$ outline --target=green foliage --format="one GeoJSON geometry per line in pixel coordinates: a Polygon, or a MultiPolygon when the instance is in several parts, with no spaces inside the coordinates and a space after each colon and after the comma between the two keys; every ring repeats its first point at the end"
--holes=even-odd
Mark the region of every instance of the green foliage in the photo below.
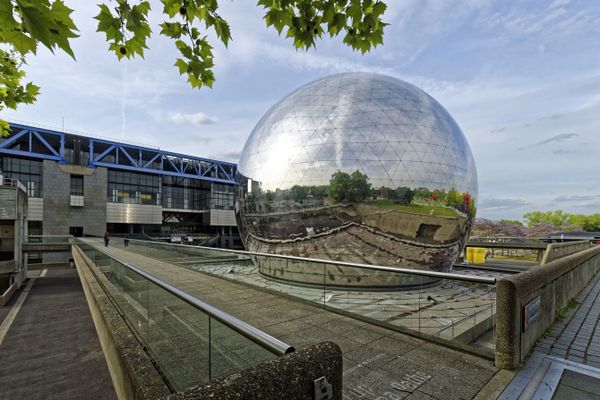
{"type": "Polygon", "coordinates": [[[286,29],[285,36],[292,39],[296,48],[303,49],[314,47],[317,39],[322,37],[324,31],[332,37],[344,34],[343,42],[355,50],[359,50],[364,54],[383,42],[383,34],[384,28],[387,24],[382,21],[382,17],[387,7],[384,2],[371,0],[259,0],[258,4],[266,10],[265,19],[267,26],[273,26],[281,35],[286,29]]]}
{"type": "Polygon", "coordinates": [[[567,231],[580,228],[586,231],[593,232],[600,231],[600,214],[595,214],[587,215],[566,213],[561,210],[557,210],[553,211],[536,211],[524,214],[523,217],[529,227],[542,224],[548,224],[559,230],[567,231]]]}
{"type": "Polygon", "coordinates": [[[290,188],[289,195],[291,200],[298,202],[302,202],[306,198],[308,194],[308,190],[306,186],[295,185],[290,188]]]}
{"type": "Polygon", "coordinates": [[[414,197],[420,199],[428,199],[430,198],[432,193],[429,189],[425,188],[418,188],[414,190],[414,197]]]}
{"type": "Polygon", "coordinates": [[[414,191],[407,187],[398,187],[395,191],[396,196],[396,200],[401,204],[407,205],[411,203],[414,197],[415,193],[414,191]]]}
{"type": "Polygon", "coordinates": [[[144,53],[144,49],[147,49],[146,42],[151,33],[151,29],[147,21],[147,17],[150,10],[150,4],[146,1],[142,1],[136,5],[130,5],[127,0],[115,0],[116,4],[114,8],[114,12],[105,4],[99,4],[100,12],[95,18],[98,22],[97,31],[105,33],[107,42],[109,42],[109,50],[114,52],[119,60],[124,57],[130,58],[136,55],[143,57],[144,53]]]}
{"type": "Polygon", "coordinates": [[[349,200],[350,182],[350,175],[340,171],[336,171],[332,176],[329,187],[329,194],[331,198],[334,202],[344,202],[349,200]]]}
{"type": "Polygon", "coordinates": [[[383,186],[379,188],[377,195],[381,198],[393,200],[399,204],[403,204],[406,205],[410,204],[415,196],[415,191],[414,191],[407,187],[399,187],[395,189],[396,190],[383,186]]]}
{"type": "Polygon", "coordinates": [[[321,185],[317,186],[308,186],[308,190],[310,195],[311,195],[315,198],[319,198],[321,199],[327,197],[329,193],[329,187],[326,185],[321,185]]]}
{"type": "Polygon", "coordinates": [[[317,199],[322,199],[328,196],[329,188],[327,185],[314,186],[293,185],[289,190],[289,198],[294,201],[301,203],[309,197],[317,199]]]}
{"type": "MultiPolygon", "coordinates": [[[[285,28],[285,36],[293,39],[295,48],[307,49],[315,46],[316,41],[326,31],[331,38],[343,33],[345,44],[364,53],[383,43],[384,24],[382,17],[387,7],[381,0],[259,0],[257,4],[265,10],[265,21],[268,27],[272,26],[281,34],[285,28]]],[[[15,59],[14,53],[19,53],[20,59],[14,64],[18,73],[6,72],[0,78],[0,90],[4,90],[2,99],[4,106],[14,108],[19,104],[34,102],[38,91],[37,86],[30,84],[21,87],[20,80],[25,75],[20,72],[25,56],[30,53],[35,54],[40,43],[53,51],[60,49],[75,58],[69,41],[77,36],[77,28],[70,16],[73,10],[67,7],[62,0],[0,0],[0,44],[11,60],[15,59]]],[[[186,75],[191,87],[198,88],[205,86],[212,87],[214,81],[212,45],[207,41],[207,33],[211,31],[226,48],[231,39],[230,25],[218,14],[219,0],[161,0],[163,8],[162,12],[167,20],[160,24],[160,34],[173,40],[180,53],[174,64],[181,75],[186,75]]],[[[110,49],[119,60],[139,56],[143,58],[152,31],[148,22],[148,17],[151,10],[150,3],[144,0],[105,0],[98,5],[99,13],[94,17],[98,22],[96,31],[104,33],[110,49]]],[[[0,130],[5,134],[6,123],[0,119],[0,130]]]]}
{"type": "Polygon", "coordinates": [[[455,210],[444,206],[435,205],[436,203],[432,205],[406,204],[400,204],[395,201],[387,199],[377,199],[368,203],[378,206],[398,210],[396,211],[425,215],[444,217],[456,217],[460,214],[455,210]]]}
{"type": "Polygon", "coordinates": [[[517,220],[508,220],[504,219],[499,221],[500,224],[505,224],[518,226],[522,227],[524,226],[522,222],[517,220]]]}
{"type": "MultiPolygon", "coordinates": [[[[39,92],[39,87],[30,82],[22,83],[25,73],[22,69],[27,54],[36,54],[39,42],[53,52],[57,49],[62,50],[74,58],[74,55],[69,43],[69,39],[77,37],[75,25],[70,16],[72,10],[65,6],[62,1],[56,0],[51,3],[47,0],[0,0],[0,111],[6,108],[16,109],[19,104],[29,104],[34,103],[39,92]]],[[[0,118],[0,134],[5,137],[10,131],[7,122],[0,118]]]]}
{"type": "Polygon", "coordinates": [[[36,54],[38,43],[42,44],[52,51],[56,49],[61,49],[74,58],[73,52],[70,46],[69,39],[77,37],[77,29],[70,16],[73,10],[69,8],[60,0],[51,1],[45,0],[0,0],[0,42],[8,45],[23,56],[29,53],[36,54]]]}
{"type": "Polygon", "coordinates": [[[350,174],[339,171],[335,172],[332,176],[329,187],[329,196],[336,202],[360,202],[371,196],[371,185],[368,181],[368,177],[364,174],[357,170],[350,174]]]}
{"type": "Polygon", "coordinates": [[[543,212],[537,211],[524,214],[523,217],[526,222],[528,226],[547,223],[551,224],[558,228],[569,223],[569,214],[565,213],[561,210],[557,210],[555,211],[551,211],[543,212]]]}
{"type": "MultiPolygon", "coordinates": [[[[21,56],[15,52],[8,52],[0,49],[0,111],[6,108],[16,109],[18,104],[30,104],[34,102],[39,91],[39,87],[35,86],[30,82],[24,84],[20,81],[25,77],[25,72],[20,69],[23,60],[21,56]]],[[[9,135],[10,129],[9,124],[0,119],[0,135],[5,136],[9,135]]]]}
{"type": "Polygon", "coordinates": [[[446,205],[453,208],[458,209],[462,209],[463,207],[463,195],[459,192],[453,188],[448,191],[446,198],[446,205]]]}
{"type": "Polygon", "coordinates": [[[161,34],[175,40],[175,44],[182,56],[176,60],[175,65],[181,75],[187,74],[187,79],[191,86],[197,88],[204,86],[212,87],[215,77],[212,69],[214,65],[212,47],[208,42],[206,35],[201,33],[200,25],[204,24],[204,31],[212,30],[226,47],[231,39],[230,26],[217,12],[218,8],[218,1],[214,0],[199,1],[189,0],[162,0],[164,13],[170,19],[161,24],[161,34]]]}
{"type": "Polygon", "coordinates": [[[364,174],[357,170],[353,172],[350,176],[350,184],[348,197],[350,201],[354,202],[358,202],[362,201],[370,196],[371,192],[371,185],[368,181],[368,177],[364,174]]]}

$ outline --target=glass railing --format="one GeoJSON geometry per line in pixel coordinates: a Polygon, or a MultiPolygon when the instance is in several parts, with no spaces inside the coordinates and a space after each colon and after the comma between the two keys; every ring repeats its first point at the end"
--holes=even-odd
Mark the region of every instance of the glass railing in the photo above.
{"type": "Polygon", "coordinates": [[[205,384],[216,378],[225,376],[292,351],[292,347],[216,308],[134,266],[120,260],[77,239],[76,245],[96,267],[91,269],[100,284],[116,306],[129,326],[146,348],[149,354],[173,389],[178,392],[194,385],[205,384]]]}
{"type": "Polygon", "coordinates": [[[449,273],[311,259],[295,257],[144,241],[132,240],[127,250],[187,268],[255,286],[317,304],[322,307],[380,325],[435,341],[448,342],[455,346],[487,356],[493,357],[495,337],[495,278],[449,273]]]}
{"type": "Polygon", "coordinates": [[[68,244],[72,242],[73,236],[69,235],[28,235],[25,243],[38,244],[68,244]]]}

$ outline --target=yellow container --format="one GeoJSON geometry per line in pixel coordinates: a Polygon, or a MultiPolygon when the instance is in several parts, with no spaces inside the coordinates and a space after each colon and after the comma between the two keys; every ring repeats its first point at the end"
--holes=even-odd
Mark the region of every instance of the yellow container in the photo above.
{"type": "Polygon", "coordinates": [[[467,247],[466,250],[466,259],[468,263],[473,263],[474,252],[474,248],[471,247],[467,247]]]}
{"type": "Polygon", "coordinates": [[[473,261],[471,261],[475,264],[485,264],[485,259],[486,249],[484,248],[473,248],[473,261]]]}

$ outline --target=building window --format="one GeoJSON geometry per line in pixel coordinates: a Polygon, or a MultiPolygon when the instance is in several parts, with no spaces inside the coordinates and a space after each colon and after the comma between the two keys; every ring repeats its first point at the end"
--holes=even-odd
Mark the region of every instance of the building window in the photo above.
{"type": "Polygon", "coordinates": [[[1,162],[0,164],[2,173],[5,177],[19,180],[27,189],[28,196],[31,197],[39,198],[43,197],[43,185],[42,161],[8,157],[1,157],[1,162]]]}
{"type": "Polygon", "coordinates": [[[108,169],[108,176],[107,194],[109,202],[135,204],[156,205],[160,205],[161,192],[160,177],[156,175],[144,174],[115,170],[108,169]]]}
{"type": "Polygon", "coordinates": [[[211,209],[219,209],[232,210],[234,207],[234,189],[233,185],[226,184],[212,183],[212,188],[211,209]]]}
{"type": "Polygon", "coordinates": [[[70,194],[76,196],[83,196],[84,194],[84,180],[83,176],[79,175],[71,175],[70,178],[70,194]]]}
{"type": "Polygon", "coordinates": [[[169,176],[162,176],[162,207],[172,209],[179,209],[200,210],[207,209],[210,195],[210,183],[202,180],[169,176]]]}

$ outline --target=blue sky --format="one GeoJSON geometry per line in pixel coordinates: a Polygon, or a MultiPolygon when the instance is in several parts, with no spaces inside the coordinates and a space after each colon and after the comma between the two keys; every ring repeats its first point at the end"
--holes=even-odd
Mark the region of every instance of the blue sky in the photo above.
{"type": "MultiPolygon", "coordinates": [[[[600,1],[574,1],[398,0],[388,0],[384,45],[363,56],[344,46],[339,39],[324,38],[309,52],[294,50],[291,42],[264,26],[262,10],[251,0],[221,1],[221,15],[230,22],[233,38],[228,50],[214,40],[217,81],[212,89],[192,90],[172,65],[178,53],[171,42],[158,35],[161,12],[154,13],[151,21],[154,33],[145,59],[118,62],[109,54],[102,35],[95,32],[95,3],[69,0],[81,37],[72,42],[78,61],[43,50],[29,60],[28,77],[43,88],[36,104],[3,113],[4,118],[58,127],[70,129],[186,153],[236,161],[247,137],[264,112],[289,92],[307,82],[334,73],[353,71],[372,71],[396,76],[420,87],[441,102],[459,123],[471,146],[479,173],[479,216],[490,218],[520,218],[526,211],[556,209],[579,213],[600,213],[600,32],[600,1]]],[[[157,1],[151,1],[154,10],[161,11],[157,1]]]]}

